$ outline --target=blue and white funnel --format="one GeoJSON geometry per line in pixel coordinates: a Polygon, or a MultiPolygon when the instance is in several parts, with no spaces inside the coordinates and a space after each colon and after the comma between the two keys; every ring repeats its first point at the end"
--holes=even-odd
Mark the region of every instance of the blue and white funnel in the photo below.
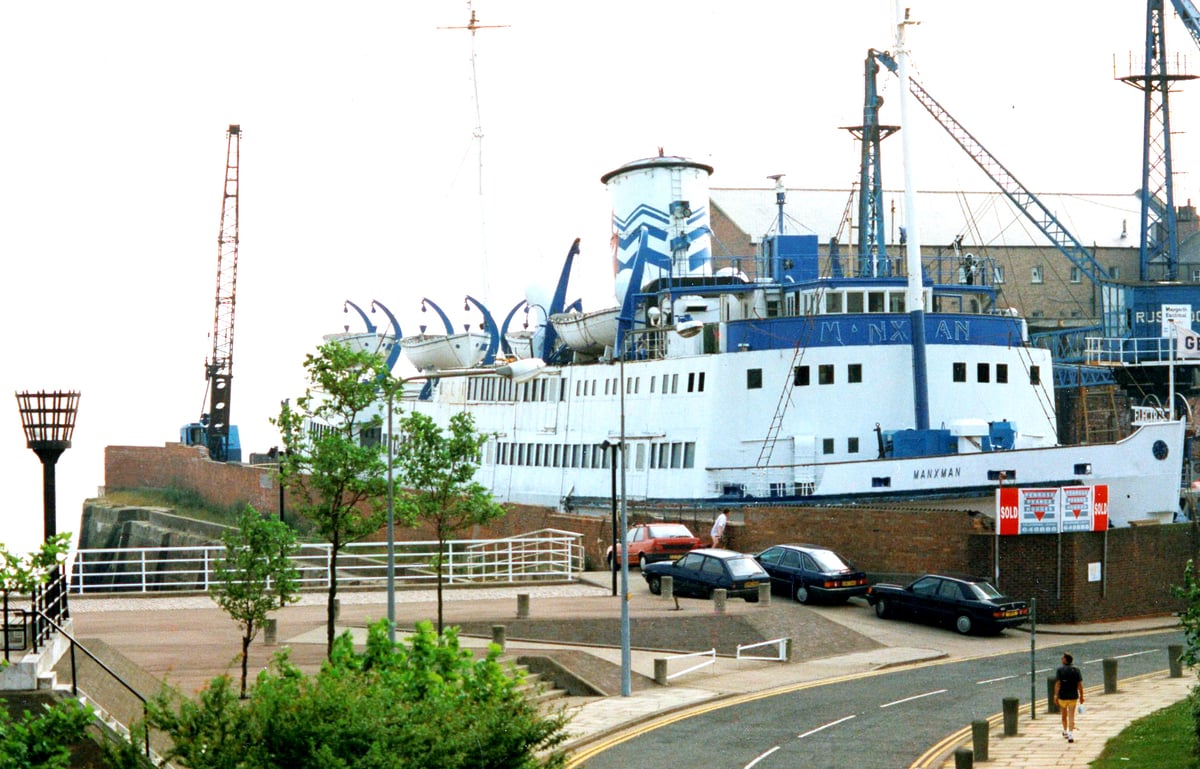
{"type": "Polygon", "coordinates": [[[618,304],[623,305],[638,251],[641,231],[645,229],[648,235],[639,288],[644,288],[661,279],[712,275],[708,178],[713,168],[679,156],[661,156],[630,162],[602,176],[612,198],[613,212],[615,293],[618,304]]]}

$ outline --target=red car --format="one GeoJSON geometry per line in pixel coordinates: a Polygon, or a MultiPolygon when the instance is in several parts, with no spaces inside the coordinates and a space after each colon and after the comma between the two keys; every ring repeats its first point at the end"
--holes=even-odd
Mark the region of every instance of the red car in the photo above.
{"type": "MultiPolygon", "coordinates": [[[[685,525],[678,523],[651,523],[632,526],[627,530],[626,547],[622,550],[628,550],[630,563],[636,562],[640,569],[649,563],[668,560],[676,560],[689,551],[704,545],[685,525]]],[[[606,553],[606,562],[609,568],[613,568],[613,549],[610,545],[606,553]]],[[[621,562],[618,555],[617,566],[621,562]]]]}

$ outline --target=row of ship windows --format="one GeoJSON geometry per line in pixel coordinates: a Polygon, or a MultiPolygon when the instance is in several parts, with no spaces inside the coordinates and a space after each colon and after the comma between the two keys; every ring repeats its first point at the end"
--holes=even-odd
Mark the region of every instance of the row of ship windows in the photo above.
{"type": "MultiPolygon", "coordinates": [[[[488,452],[488,460],[497,465],[574,468],[610,468],[613,444],[559,444],[512,442],[497,442],[488,452]]],[[[630,467],[635,470],[656,469],[689,469],[695,466],[695,442],[667,442],[626,444],[626,454],[633,453],[630,467]]]]}
{"type": "MultiPolygon", "coordinates": [[[[689,393],[705,391],[705,371],[687,373],[681,382],[680,374],[676,373],[648,377],[648,393],[653,394],[676,394],[681,391],[689,393]]],[[[601,394],[598,385],[599,379],[576,380],[576,397],[594,396],[601,394]]],[[[642,386],[642,376],[626,377],[625,384],[626,394],[639,394],[642,386]]],[[[619,377],[603,379],[603,395],[617,395],[620,390],[619,377]]]]}
{"type": "MultiPolygon", "coordinates": [[[[817,368],[817,385],[830,385],[836,382],[835,368],[833,364],[819,364],[817,368]]],[[[811,366],[795,366],[793,374],[793,386],[809,386],[812,382],[811,366]]],[[[763,385],[763,374],[760,368],[747,369],[746,384],[747,389],[761,389],[763,385]]],[[[976,381],[980,383],[992,382],[992,364],[982,362],[976,364],[976,381]]],[[[853,363],[846,366],[846,382],[851,383],[862,383],[862,364],[853,363]]],[[[953,382],[966,382],[968,366],[966,362],[953,362],[952,376],[953,382]]],[[[1009,382],[1008,364],[997,363],[994,367],[996,383],[1004,384],[1009,382]]],[[[1034,365],[1029,367],[1030,385],[1040,385],[1040,371],[1038,366],[1034,365]]]]}
{"type": "MultiPolygon", "coordinates": [[[[473,401],[496,402],[546,402],[565,401],[567,390],[562,380],[555,378],[543,378],[521,383],[494,377],[472,377],[468,383],[467,399],[473,401]]],[[[682,378],[679,373],[648,377],[648,393],[670,394],[701,392],[705,390],[706,372],[687,372],[682,378]]],[[[619,377],[602,379],[580,379],[575,382],[575,397],[595,396],[599,394],[609,396],[618,394],[620,390],[619,377]]],[[[626,394],[639,394],[642,389],[642,377],[628,377],[625,382],[626,394]]]]}

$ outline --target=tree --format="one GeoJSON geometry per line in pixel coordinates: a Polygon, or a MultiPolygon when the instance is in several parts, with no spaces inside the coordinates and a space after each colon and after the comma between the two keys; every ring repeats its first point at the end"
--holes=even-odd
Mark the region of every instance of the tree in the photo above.
{"type": "Polygon", "coordinates": [[[52,706],[47,705],[37,714],[26,710],[19,719],[14,719],[5,707],[0,704],[0,769],[65,769],[70,766],[71,746],[87,740],[87,728],[92,722],[94,715],[92,708],[74,700],[65,700],[52,706]]]}
{"type": "MultiPolygon", "coordinates": [[[[1185,568],[1183,586],[1171,585],[1171,591],[1185,602],[1185,608],[1180,614],[1180,620],[1184,629],[1185,645],[1181,658],[1181,664],[1195,667],[1200,665],[1200,583],[1196,578],[1194,561],[1189,560],[1185,568]]],[[[1190,698],[1195,740],[1194,749],[1196,755],[1200,757],[1200,683],[1191,691],[1190,698]]],[[[1200,676],[1200,667],[1197,667],[1197,675],[1200,676]]]]}
{"type": "Polygon", "coordinates": [[[395,385],[383,357],[334,341],[321,346],[304,361],[309,385],[294,407],[284,400],[278,419],[272,421],[279,427],[285,448],[280,467],[281,483],[300,500],[296,512],[312,521],[317,531],[331,546],[328,566],[327,653],[332,653],[334,639],[338,555],[345,545],[377,531],[383,522],[383,501],[386,491],[384,448],[380,437],[381,419],[373,407],[382,392],[385,398],[395,385]]]}
{"type": "Polygon", "coordinates": [[[492,645],[482,659],[459,647],[456,633],[435,634],[430,623],[421,622],[408,642],[390,643],[386,620],[370,627],[365,652],[355,652],[349,634],[340,635],[320,673],[308,677],[289,663],[286,651],[278,655],[269,670],[260,673],[246,706],[240,706],[227,677],[217,678],[196,700],[163,694],[150,702],[148,724],[167,733],[175,745],[164,756],[176,765],[197,769],[322,766],[344,769],[384,769],[408,767],[438,767],[444,769],[565,767],[566,756],[558,749],[565,740],[567,718],[561,712],[545,717],[520,688],[521,678],[506,671],[499,660],[500,647],[492,645]]]}
{"type": "Polygon", "coordinates": [[[448,432],[444,432],[429,416],[414,411],[401,420],[400,428],[404,437],[397,450],[397,482],[402,488],[396,506],[413,520],[421,520],[432,524],[439,548],[434,563],[437,572],[437,627],[439,634],[443,629],[443,560],[448,539],[468,526],[485,523],[504,514],[504,510],[485,487],[474,481],[481,450],[487,438],[475,431],[472,415],[460,411],[450,418],[448,432]]]}
{"type": "MultiPolygon", "coordinates": [[[[65,559],[70,547],[71,533],[63,532],[43,541],[37,550],[23,554],[12,553],[0,543],[0,595],[2,599],[3,618],[0,622],[7,623],[9,615],[9,601],[11,595],[28,595],[49,580],[65,559]]],[[[4,660],[0,660],[0,667],[8,664],[6,651],[4,660]]]]}
{"type": "Polygon", "coordinates": [[[215,584],[210,588],[210,594],[222,609],[234,619],[242,631],[240,697],[246,698],[249,647],[273,610],[299,599],[298,571],[291,559],[297,548],[295,534],[281,521],[262,517],[252,506],[247,505],[241,515],[237,528],[227,531],[223,537],[225,557],[214,569],[215,584]]]}

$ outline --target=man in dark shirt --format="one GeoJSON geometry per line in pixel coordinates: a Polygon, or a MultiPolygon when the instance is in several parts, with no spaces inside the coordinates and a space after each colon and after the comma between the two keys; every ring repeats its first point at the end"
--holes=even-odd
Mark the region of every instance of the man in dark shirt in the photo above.
{"type": "Polygon", "coordinates": [[[1084,690],[1082,682],[1082,676],[1078,668],[1073,665],[1073,656],[1068,653],[1064,653],[1061,666],[1057,668],[1054,690],[1054,698],[1060,709],[1063,729],[1063,736],[1070,742],[1074,743],[1075,718],[1076,708],[1084,702],[1084,690]]]}

